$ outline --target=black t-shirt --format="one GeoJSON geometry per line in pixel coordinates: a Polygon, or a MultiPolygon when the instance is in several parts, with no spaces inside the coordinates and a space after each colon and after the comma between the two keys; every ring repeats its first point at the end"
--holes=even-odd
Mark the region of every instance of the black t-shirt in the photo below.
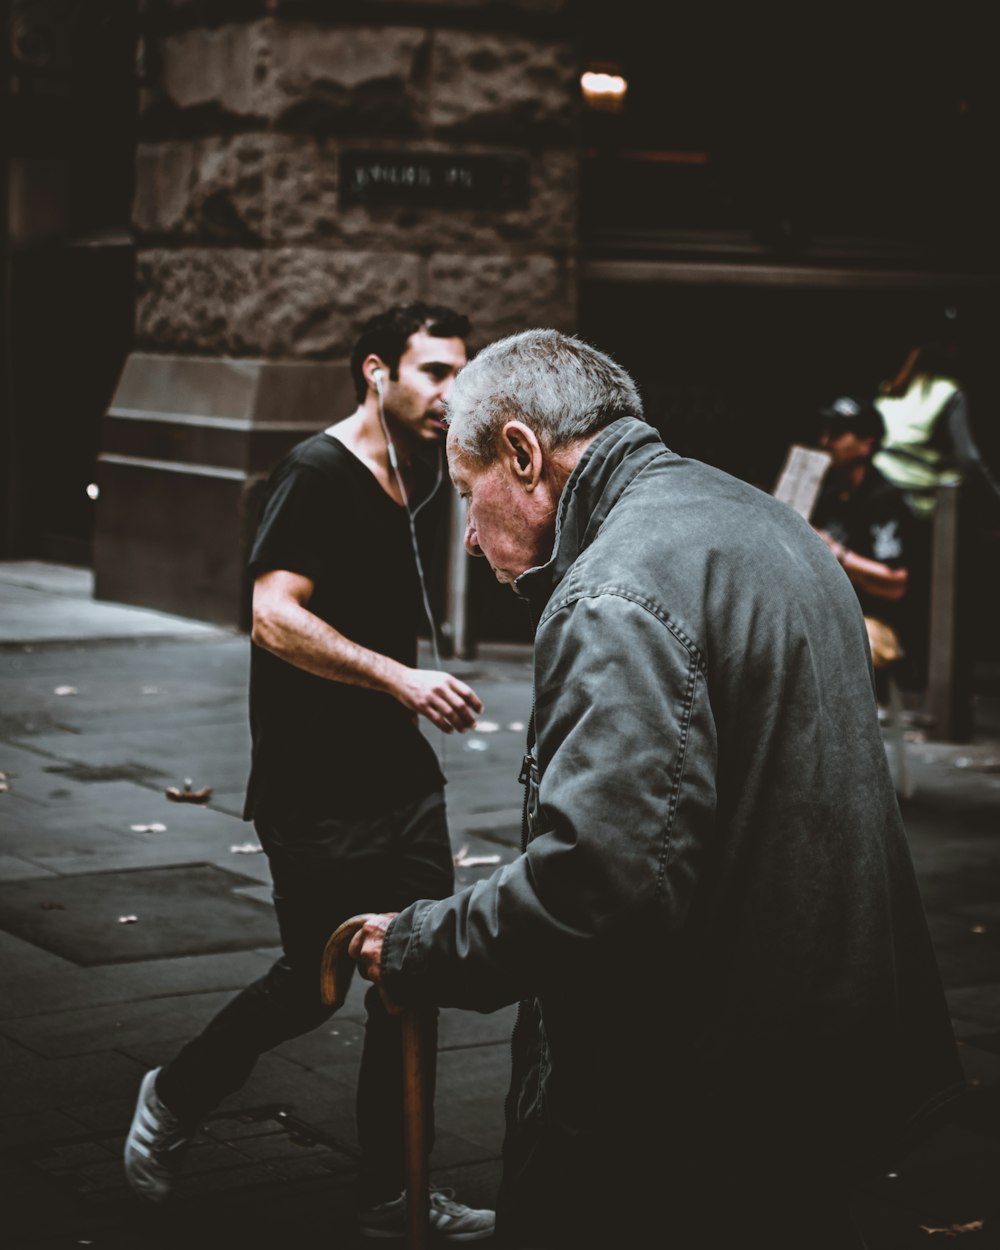
{"type": "MultiPolygon", "coordinates": [[[[847,498],[840,498],[842,487],[835,473],[829,473],[811,517],[811,523],[859,555],[882,563],[893,569],[906,568],[913,557],[913,518],[902,492],[889,481],[871,464],[860,487],[847,498]]],[[[895,602],[867,594],[855,588],[864,613],[882,620],[899,630],[903,626],[905,598],[895,602]]]]}
{"type": "MultiPolygon", "coordinates": [[[[340,441],[322,432],[297,445],[271,474],[249,566],[251,581],[266,570],[283,569],[308,577],[316,586],[308,608],[351,641],[410,666],[416,665],[417,639],[423,608],[407,513],[388,496],[369,469],[340,441]]],[[[346,816],[378,813],[444,785],[436,755],[411,713],[390,695],[317,677],[251,643],[250,704],[252,759],[244,813],[246,820],[263,811],[324,813],[346,816]]],[[[427,541],[446,494],[441,489],[417,514],[417,531],[425,566],[427,541]]]]}

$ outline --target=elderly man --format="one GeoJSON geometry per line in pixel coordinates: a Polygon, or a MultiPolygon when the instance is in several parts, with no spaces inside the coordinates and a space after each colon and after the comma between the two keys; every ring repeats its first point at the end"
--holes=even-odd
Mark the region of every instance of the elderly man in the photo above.
{"type": "Polygon", "coordinates": [[[372,915],[351,944],[362,970],[394,1004],[444,1004],[487,1012],[519,999],[497,1228],[513,1245],[537,1248],[655,1244],[682,1247],[861,1247],[847,1207],[854,1179],[889,1165],[914,1131],[958,1095],[962,1084],[954,1041],[879,732],[863,618],[853,588],[823,542],[793,510],[722,472],[672,453],[645,421],[634,381],[614,361],[574,338],[538,329],[492,344],[458,375],[449,398],[448,458],[454,484],[468,503],[466,545],[529,602],[535,623],[535,696],[522,853],[493,876],[446,900],[416,902],[396,916],[372,915]]]}

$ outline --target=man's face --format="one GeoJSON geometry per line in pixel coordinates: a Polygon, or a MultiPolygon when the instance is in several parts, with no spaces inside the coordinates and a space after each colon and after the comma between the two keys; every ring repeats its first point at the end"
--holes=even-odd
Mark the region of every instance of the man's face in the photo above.
{"type": "Polygon", "coordinates": [[[387,421],[397,434],[419,441],[433,441],[441,438],[446,428],[444,403],[453,381],[467,360],[465,344],[461,338],[444,338],[417,331],[409,339],[400,359],[396,379],[387,378],[384,382],[384,410],[387,421]]]}
{"type": "Polygon", "coordinates": [[[860,437],[853,431],[845,431],[834,437],[825,434],[820,444],[829,452],[833,466],[837,468],[846,468],[871,459],[874,452],[875,440],[870,436],[860,437]]]}
{"type": "Polygon", "coordinates": [[[456,490],[467,503],[467,518],[464,543],[469,554],[486,557],[499,583],[511,584],[525,571],[542,563],[549,558],[553,545],[555,504],[544,485],[527,492],[510,470],[508,458],[503,457],[485,466],[468,457],[449,438],[448,447],[449,470],[456,490]]]}

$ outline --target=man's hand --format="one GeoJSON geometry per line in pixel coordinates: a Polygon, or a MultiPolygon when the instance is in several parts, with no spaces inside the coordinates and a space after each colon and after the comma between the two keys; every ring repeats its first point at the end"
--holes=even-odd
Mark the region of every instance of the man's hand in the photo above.
{"type": "Polygon", "coordinates": [[[904,569],[895,569],[881,562],[863,557],[836,540],[827,532],[817,528],[816,532],[829,548],[844,570],[851,582],[864,593],[890,601],[897,601],[905,595],[908,581],[908,572],[904,569]]]}
{"type": "Polygon", "coordinates": [[[360,975],[377,986],[384,1005],[389,1014],[398,1015],[403,1010],[387,996],[381,984],[381,959],[385,933],[390,923],[398,913],[368,914],[363,926],[356,932],[349,945],[348,952],[351,958],[355,960],[360,975]]]}
{"type": "Polygon", "coordinates": [[[484,709],[480,699],[470,687],[456,677],[446,672],[415,669],[407,669],[396,696],[403,705],[427,719],[444,733],[465,732],[474,727],[477,715],[484,709]]]}

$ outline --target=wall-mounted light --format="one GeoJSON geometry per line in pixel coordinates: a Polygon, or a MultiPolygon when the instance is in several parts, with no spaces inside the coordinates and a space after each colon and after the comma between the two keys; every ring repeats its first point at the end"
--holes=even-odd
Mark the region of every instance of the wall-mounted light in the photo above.
{"type": "Polygon", "coordinates": [[[616,71],[605,67],[594,67],[584,71],[581,76],[580,83],[584,100],[588,107],[598,111],[611,112],[620,112],[624,107],[628,84],[624,76],[616,71]]]}

